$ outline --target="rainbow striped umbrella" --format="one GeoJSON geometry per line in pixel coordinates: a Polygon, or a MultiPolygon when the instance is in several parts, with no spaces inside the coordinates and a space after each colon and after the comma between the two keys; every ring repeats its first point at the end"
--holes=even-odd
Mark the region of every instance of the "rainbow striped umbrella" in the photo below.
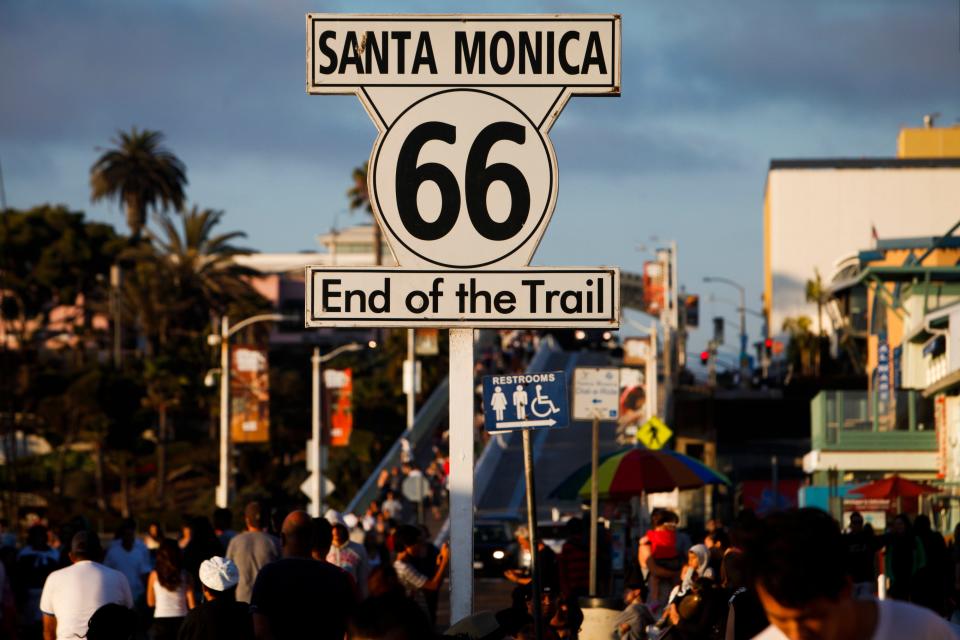
{"type": "MultiPolygon", "coordinates": [[[[683,489],[697,488],[710,484],[732,484],[726,476],[695,459],[672,450],[652,450],[640,447],[633,447],[602,457],[598,468],[599,492],[602,498],[625,499],[645,493],[655,493],[683,489]]],[[[588,464],[573,473],[551,493],[551,497],[563,499],[586,498],[590,497],[591,481],[590,465],[588,464]]]]}

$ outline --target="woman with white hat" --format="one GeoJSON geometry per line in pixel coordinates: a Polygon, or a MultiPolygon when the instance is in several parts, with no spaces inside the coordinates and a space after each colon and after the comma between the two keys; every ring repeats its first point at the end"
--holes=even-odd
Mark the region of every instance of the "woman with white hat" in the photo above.
{"type": "Polygon", "coordinates": [[[239,581],[239,572],[235,563],[231,560],[221,557],[213,557],[202,562],[199,568],[199,575],[205,602],[191,611],[180,629],[179,640],[253,640],[254,636],[248,604],[236,602],[236,588],[239,581]]]}

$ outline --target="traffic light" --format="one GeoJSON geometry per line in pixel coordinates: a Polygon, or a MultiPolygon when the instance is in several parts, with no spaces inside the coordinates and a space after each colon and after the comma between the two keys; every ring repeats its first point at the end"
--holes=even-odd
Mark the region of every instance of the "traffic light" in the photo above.
{"type": "Polygon", "coordinates": [[[686,326],[689,328],[698,328],[699,324],[699,295],[693,294],[684,296],[684,305],[686,326]]]}
{"type": "Polygon", "coordinates": [[[710,358],[710,354],[709,350],[703,350],[700,354],[701,365],[706,366],[708,363],[710,358]]]}
{"type": "Polygon", "coordinates": [[[724,344],[724,317],[713,317],[713,325],[714,331],[713,340],[716,344],[720,345],[724,344]]]}
{"type": "Polygon", "coordinates": [[[768,359],[772,356],[772,352],[773,344],[774,343],[773,339],[769,337],[765,339],[764,344],[765,355],[768,359]]]}

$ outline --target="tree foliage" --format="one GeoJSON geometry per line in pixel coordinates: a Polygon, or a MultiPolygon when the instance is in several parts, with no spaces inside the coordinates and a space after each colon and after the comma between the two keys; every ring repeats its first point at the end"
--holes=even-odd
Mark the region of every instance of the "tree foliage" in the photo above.
{"type": "Polygon", "coordinates": [[[147,215],[150,210],[163,211],[171,207],[180,210],[185,200],[184,187],[187,183],[186,167],[178,157],[162,145],[163,133],[134,127],[129,132],[119,131],[112,141],[114,147],[104,152],[93,165],[90,172],[91,198],[94,203],[102,199],[114,200],[125,208],[127,223],[134,241],[138,241],[147,222],[147,215]]]}

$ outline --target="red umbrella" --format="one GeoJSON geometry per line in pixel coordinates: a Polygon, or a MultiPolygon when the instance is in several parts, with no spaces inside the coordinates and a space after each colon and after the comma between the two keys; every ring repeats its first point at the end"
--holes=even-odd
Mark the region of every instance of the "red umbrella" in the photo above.
{"type": "Polygon", "coordinates": [[[917,497],[925,494],[940,493],[939,489],[925,484],[912,481],[898,475],[894,475],[889,477],[869,483],[848,492],[848,494],[856,494],[866,499],[894,499],[906,497],[917,497]]]}

